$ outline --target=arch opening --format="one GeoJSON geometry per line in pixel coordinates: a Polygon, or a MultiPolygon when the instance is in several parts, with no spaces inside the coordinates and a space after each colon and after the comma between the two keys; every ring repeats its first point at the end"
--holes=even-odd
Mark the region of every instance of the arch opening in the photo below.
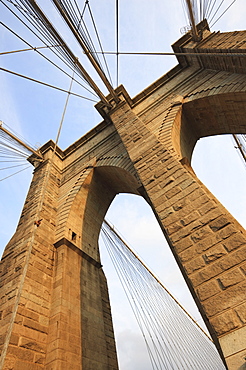
{"type": "Polygon", "coordinates": [[[192,158],[192,166],[197,176],[212,193],[238,221],[245,229],[246,226],[246,212],[245,208],[246,200],[245,190],[246,184],[246,177],[245,164],[239,154],[231,135],[217,135],[214,136],[203,138],[196,143],[192,158]]]}
{"type": "Polygon", "coordinates": [[[189,100],[183,104],[181,119],[175,121],[173,129],[173,136],[175,133],[175,140],[173,139],[173,144],[176,151],[181,158],[187,157],[191,164],[192,154],[198,140],[205,137],[226,134],[246,134],[246,92],[232,92],[230,93],[224,93],[215,95],[211,95],[203,97],[189,97],[189,100]]]}
{"type": "MultiPolygon", "coordinates": [[[[168,245],[161,229],[150,206],[142,197],[131,194],[118,194],[110,206],[106,215],[106,219],[110,221],[126,241],[153,272],[164,284],[195,319],[199,324],[205,328],[205,326],[177,264],[168,245]]],[[[114,269],[111,261],[101,239],[100,240],[100,251],[102,264],[108,283],[112,314],[115,333],[117,350],[121,370],[132,368],[150,369],[150,365],[145,343],[131,308],[128,302],[120,282],[114,269]]]]}

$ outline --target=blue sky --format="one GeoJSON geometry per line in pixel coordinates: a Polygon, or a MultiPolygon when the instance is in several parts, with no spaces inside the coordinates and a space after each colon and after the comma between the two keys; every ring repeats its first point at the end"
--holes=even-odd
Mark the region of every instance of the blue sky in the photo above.
{"type": "MultiPolygon", "coordinates": [[[[171,254],[149,207],[139,196],[119,195],[110,208],[107,216],[130,244],[188,310],[200,321],[199,317],[172,259],[171,254]]],[[[0,119],[34,145],[41,145],[50,139],[55,140],[67,94],[51,89],[0,71],[0,119]]],[[[145,52],[158,51],[171,52],[170,45],[181,36],[180,29],[187,24],[180,1],[152,0],[125,0],[119,2],[120,11],[119,24],[119,51],[145,52]]],[[[201,139],[194,151],[193,165],[198,176],[238,220],[245,227],[246,223],[245,198],[246,173],[245,167],[234,147],[230,137],[201,139]]],[[[128,310],[106,254],[102,250],[103,262],[110,285],[120,361],[122,370],[146,370],[150,367],[143,355],[142,340],[133,319],[128,320],[130,314],[124,314],[128,310]]],[[[119,82],[123,84],[132,97],[177,64],[175,57],[120,56],[119,61],[119,82]]],[[[31,178],[32,168],[24,172],[0,183],[1,200],[0,205],[0,246],[1,252],[14,231],[19,218],[31,178]]],[[[1,67],[15,71],[60,87],[67,90],[71,81],[34,52],[30,51],[21,53],[1,56],[1,67]]],[[[96,125],[102,120],[94,108],[94,103],[71,95],[63,126],[59,146],[64,149],[96,125]]],[[[91,0],[90,3],[105,52],[115,50],[115,0],[91,0]]],[[[211,30],[227,31],[245,29],[246,0],[237,0],[231,8],[211,30]]],[[[38,1],[44,8],[48,16],[57,26],[80,59],[91,72],[106,95],[104,88],[90,67],[84,56],[47,0],[38,1]]],[[[34,37],[0,4],[1,21],[11,27],[34,46],[40,46],[41,42],[34,37]]],[[[21,49],[26,46],[1,25],[0,39],[1,51],[21,49]]],[[[115,56],[108,56],[108,62],[115,88],[116,82],[115,56]]],[[[73,89],[76,93],[97,99],[80,87],[74,84],[73,89]]],[[[77,3],[83,5],[83,1],[77,3]]]]}

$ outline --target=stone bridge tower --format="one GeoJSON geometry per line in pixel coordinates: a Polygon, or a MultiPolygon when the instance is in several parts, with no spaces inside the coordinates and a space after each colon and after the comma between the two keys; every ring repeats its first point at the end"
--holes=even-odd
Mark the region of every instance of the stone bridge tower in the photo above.
{"type": "Polygon", "coordinates": [[[118,368],[106,281],[100,262],[98,247],[98,236],[105,213],[117,193],[127,192],[141,195],[151,206],[162,229],[220,353],[230,370],[238,369],[245,363],[246,345],[246,232],[240,225],[197,178],[190,165],[193,149],[199,138],[212,135],[234,133],[246,133],[246,60],[244,55],[227,55],[231,53],[246,53],[246,31],[223,33],[211,33],[204,23],[199,26],[203,33],[202,41],[194,43],[188,33],[173,45],[174,51],[178,53],[178,65],[134,98],[130,98],[122,85],[116,89],[120,102],[109,109],[100,102],[96,105],[105,120],[64,151],[57,149],[54,154],[54,142],[49,142],[40,149],[45,161],[36,164],[33,179],[16,232],[6,247],[1,264],[1,320],[0,335],[1,353],[0,368],[6,370],[79,370],[83,369],[112,370],[118,368]]]}

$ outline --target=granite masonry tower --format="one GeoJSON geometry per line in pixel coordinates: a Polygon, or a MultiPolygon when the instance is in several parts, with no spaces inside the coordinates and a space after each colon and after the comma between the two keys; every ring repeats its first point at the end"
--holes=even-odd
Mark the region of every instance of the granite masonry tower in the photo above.
{"type": "Polygon", "coordinates": [[[203,21],[198,31],[203,33],[201,41],[194,42],[188,33],[173,45],[173,50],[177,53],[178,65],[134,98],[129,96],[122,85],[115,90],[121,100],[110,109],[101,102],[96,105],[104,120],[87,134],[63,151],[58,148],[54,154],[52,140],[41,147],[44,160],[40,164],[30,157],[35,166],[34,175],[16,232],[6,247],[1,263],[0,340],[1,351],[0,368],[4,370],[114,370],[118,368],[106,279],[101,265],[98,247],[98,237],[105,214],[116,194],[123,192],[137,194],[143,197],[151,206],[221,355],[230,370],[238,370],[246,361],[246,232],[241,226],[197,178],[190,164],[194,146],[201,137],[222,134],[246,134],[246,31],[222,33],[216,32],[211,33],[203,21]]]}

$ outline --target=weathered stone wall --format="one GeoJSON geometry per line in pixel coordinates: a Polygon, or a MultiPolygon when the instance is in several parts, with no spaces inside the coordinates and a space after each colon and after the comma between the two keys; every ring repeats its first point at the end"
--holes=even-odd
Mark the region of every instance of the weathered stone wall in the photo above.
{"type": "Polygon", "coordinates": [[[48,160],[41,165],[39,170],[35,173],[18,226],[17,231],[5,249],[1,264],[1,310],[2,314],[1,327],[1,334],[3,338],[0,367],[4,369],[27,369],[27,362],[34,365],[29,369],[38,369],[43,367],[46,349],[46,343],[49,324],[50,307],[52,290],[52,282],[54,259],[54,249],[53,245],[55,232],[56,205],[59,183],[59,171],[55,166],[50,169],[48,160]],[[35,226],[33,222],[41,220],[42,227],[35,226]],[[48,171],[50,173],[48,183],[47,181],[48,171]]]}
{"type": "MultiPolygon", "coordinates": [[[[98,236],[105,213],[115,194],[115,190],[104,183],[103,174],[94,173],[90,158],[90,146],[98,133],[96,130],[83,150],[82,161],[73,162],[74,167],[72,177],[69,159],[67,168],[64,154],[59,149],[55,157],[52,151],[53,144],[49,143],[42,148],[44,160],[35,171],[33,180],[25,203],[20,221],[15,234],[7,246],[1,264],[1,342],[2,346],[1,369],[29,370],[48,369],[91,369],[112,370],[118,368],[111,314],[106,280],[101,266],[98,248],[98,236]]],[[[107,151],[107,145],[99,150],[105,155],[107,151]]],[[[125,158],[122,162],[124,167],[125,158]]]]}
{"type": "MultiPolygon", "coordinates": [[[[129,107],[126,103],[122,103],[122,107],[117,109],[112,115],[112,119],[122,139],[138,173],[149,199],[177,260],[200,308],[205,321],[209,326],[211,334],[215,340],[219,337],[223,350],[226,339],[225,335],[240,328],[239,338],[243,338],[245,327],[243,316],[245,304],[245,252],[246,234],[242,227],[214,197],[196,177],[185,161],[179,161],[177,155],[173,155],[165,147],[145,126],[129,107]]],[[[243,361],[245,349],[233,366],[234,359],[228,360],[231,369],[237,369],[243,361]]]]}
{"type": "MultiPolygon", "coordinates": [[[[235,62],[234,57],[203,57],[187,56],[182,62],[186,67],[182,74],[174,69],[163,85],[156,83],[151,93],[150,88],[131,101],[123,89],[121,93],[122,103],[110,112],[110,116],[121,138],[139,176],[154,211],[160,223],[189,286],[215,341],[220,351],[220,345],[230,369],[238,369],[244,362],[246,352],[243,338],[246,334],[245,319],[245,289],[246,285],[245,266],[246,232],[229,213],[197,178],[190,165],[193,148],[198,139],[205,136],[229,133],[246,133],[246,97],[245,93],[246,81],[241,57],[235,62]]],[[[228,52],[228,47],[233,52],[238,44],[243,45],[242,40],[246,38],[246,32],[223,34],[211,34],[206,30],[207,38],[197,44],[184,38],[175,45],[174,50],[197,53],[207,51],[202,46],[209,45],[216,52],[228,52]]],[[[244,54],[246,49],[240,49],[244,54]]]]}

